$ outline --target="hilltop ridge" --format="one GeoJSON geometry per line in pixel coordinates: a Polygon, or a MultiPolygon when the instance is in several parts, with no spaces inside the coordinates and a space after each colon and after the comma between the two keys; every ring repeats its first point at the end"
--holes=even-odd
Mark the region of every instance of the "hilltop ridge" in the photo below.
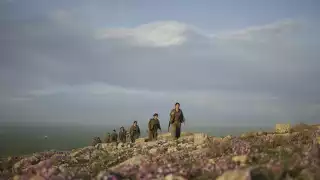
{"type": "Polygon", "coordinates": [[[228,180],[263,179],[320,179],[320,149],[319,145],[320,125],[313,125],[299,124],[291,127],[287,124],[277,124],[274,132],[247,132],[238,137],[231,136],[215,137],[202,133],[183,132],[182,137],[176,141],[170,140],[170,134],[166,133],[161,135],[157,141],[146,142],[145,138],[138,139],[136,143],[102,143],[95,145],[64,152],[52,151],[44,152],[22,157],[9,157],[1,162],[1,173],[0,178],[29,179],[104,179],[110,177],[117,179],[206,179],[228,180]]]}

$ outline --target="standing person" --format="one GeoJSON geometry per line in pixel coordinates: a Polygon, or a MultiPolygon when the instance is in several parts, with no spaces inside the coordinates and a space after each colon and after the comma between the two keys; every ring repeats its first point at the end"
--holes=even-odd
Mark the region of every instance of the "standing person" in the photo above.
{"type": "Polygon", "coordinates": [[[118,139],[118,135],[115,129],[114,129],[112,134],[111,137],[111,142],[117,142],[118,139]]]}
{"type": "Polygon", "coordinates": [[[111,134],[109,133],[107,133],[107,135],[105,139],[105,143],[110,143],[111,141],[111,134]]]}
{"type": "Polygon", "coordinates": [[[156,113],[152,116],[154,117],[150,119],[148,125],[148,129],[149,139],[150,141],[155,140],[157,140],[158,132],[159,129],[161,132],[161,128],[160,123],[158,118],[158,114],[156,113]]]}
{"type": "Polygon", "coordinates": [[[175,103],[175,108],[171,110],[170,115],[170,117],[169,128],[171,124],[171,135],[173,139],[178,139],[180,137],[181,133],[181,123],[184,123],[185,121],[185,119],[182,110],[180,109],[180,105],[177,101],[177,103],[175,103]]]}
{"type": "Polygon", "coordinates": [[[134,121],[132,126],[131,127],[129,131],[130,135],[131,142],[134,143],[136,139],[138,139],[140,136],[140,129],[137,123],[137,121],[134,121]]]}
{"type": "Polygon", "coordinates": [[[125,130],[123,126],[120,128],[119,134],[119,138],[120,142],[125,143],[126,141],[126,136],[127,132],[125,130]]]}

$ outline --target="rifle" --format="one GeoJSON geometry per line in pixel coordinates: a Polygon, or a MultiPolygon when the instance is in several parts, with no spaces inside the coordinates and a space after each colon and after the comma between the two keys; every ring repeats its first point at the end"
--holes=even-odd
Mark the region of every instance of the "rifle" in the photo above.
{"type": "Polygon", "coordinates": [[[170,128],[171,123],[169,120],[168,129],[168,133],[170,128]]]}

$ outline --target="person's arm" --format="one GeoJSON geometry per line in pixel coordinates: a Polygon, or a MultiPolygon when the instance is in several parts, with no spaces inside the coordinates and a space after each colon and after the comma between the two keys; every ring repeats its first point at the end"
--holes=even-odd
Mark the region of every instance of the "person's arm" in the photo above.
{"type": "Polygon", "coordinates": [[[173,123],[174,119],[175,112],[174,111],[176,110],[172,109],[170,113],[170,123],[173,123]]]}
{"type": "Polygon", "coordinates": [[[161,132],[161,125],[159,119],[158,121],[158,127],[161,132]]]}
{"type": "Polygon", "coordinates": [[[148,127],[148,131],[152,130],[151,129],[151,121],[153,120],[149,119],[148,127]]]}
{"type": "Polygon", "coordinates": [[[181,112],[181,122],[185,123],[185,119],[182,109],[181,112]]]}
{"type": "Polygon", "coordinates": [[[129,135],[132,136],[133,130],[133,126],[131,126],[129,130],[129,135]]]}
{"type": "Polygon", "coordinates": [[[138,138],[139,136],[140,138],[140,134],[141,134],[139,126],[137,125],[138,138]]]}

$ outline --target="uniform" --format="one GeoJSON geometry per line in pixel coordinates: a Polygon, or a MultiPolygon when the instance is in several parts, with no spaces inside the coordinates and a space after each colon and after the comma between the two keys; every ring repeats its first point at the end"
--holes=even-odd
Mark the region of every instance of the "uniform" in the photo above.
{"type": "Polygon", "coordinates": [[[185,121],[183,113],[181,109],[180,108],[177,112],[175,109],[172,109],[170,113],[170,122],[169,127],[171,124],[171,135],[173,139],[178,139],[180,137],[181,133],[181,123],[183,123],[185,121]]]}
{"type": "Polygon", "coordinates": [[[130,138],[132,143],[134,143],[136,139],[138,139],[140,136],[140,129],[138,125],[135,125],[137,126],[132,125],[129,132],[130,134],[130,138]]]}
{"type": "Polygon", "coordinates": [[[161,128],[160,124],[159,119],[155,118],[151,118],[149,121],[148,125],[148,129],[149,133],[148,131],[149,136],[149,140],[156,140],[158,135],[158,130],[161,130],[161,128]]]}
{"type": "Polygon", "coordinates": [[[110,143],[111,141],[111,137],[110,133],[108,133],[104,141],[106,143],[110,143]]]}
{"type": "Polygon", "coordinates": [[[120,130],[119,134],[119,138],[120,142],[125,143],[126,141],[126,135],[127,133],[123,127],[121,127],[120,130]]]}
{"type": "Polygon", "coordinates": [[[115,130],[114,130],[111,136],[111,142],[117,142],[118,138],[118,135],[115,130]]]}

